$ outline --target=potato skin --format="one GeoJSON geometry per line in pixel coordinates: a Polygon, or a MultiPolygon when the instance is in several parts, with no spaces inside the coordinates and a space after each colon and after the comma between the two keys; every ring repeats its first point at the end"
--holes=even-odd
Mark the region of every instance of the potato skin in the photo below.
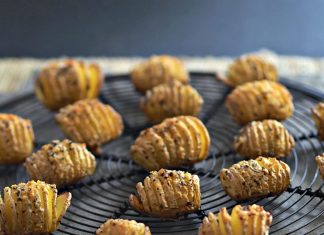
{"type": "Polygon", "coordinates": [[[29,177],[33,180],[41,180],[51,184],[55,184],[59,186],[70,184],[76,182],[89,175],[91,175],[95,172],[96,164],[95,157],[86,148],[85,144],[74,143],[71,141],[66,139],[62,141],[55,140],[48,144],[42,146],[41,149],[26,159],[25,166],[29,177]]]}
{"type": "Polygon", "coordinates": [[[12,114],[0,114],[0,164],[14,164],[23,162],[32,152],[34,147],[34,139],[35,141],[34,133],[32,127],[31,121],[12,114]]]}
{"type": "Polygon", "coordinates": [[[262,121],[253,121],[243,128],[241,129],[239,134],[235,137],[234,142],[234,148],[239,154],[248,158],[255,158],[259,156],[270,157],[275,157],[280,158],[289,155],[291,151],[295,144],[294,138],[290,135],[286,128],[279,122],[275,120],[264,120],[262,121]]]}
{"type": "Polygon", "coordinates": [[[222,234],[241,235],[269,235],[269,228],[272,222],[272,215],[268,212],[263,209],[263,207],[255,204],[242,207],[241,205],[236,205],[233,209],[231,215],[228,213],[226,208],[222,208],[218,214],[214,214],[210,212],[207,217],[205,217],[201,226],[200,226],[198,235],[218,235],[222,234]]]}
{"type": "Polygon", "coordinates": [[[161,218],[176,218],[182,215],[197,211],[200,207],[201,203],[201,199],[199,177],[191,174],[187,172],[161,169],[158,171],[152,171],[148,177],[146,177],[143,183],[139,182],[136,186],[138,196],[131,194],[129,198],[130,205],[138,212],[161,218]]]}
{"type": "Polygon", "coordinates": [[[317,127],[318,131],[319,138],[322,140],[324,140],[324,102],[320,102],[311,110],[312,112],[312,116],[315,123],[317,127]]]}
{"type": "Polygon", "coordinates": [[[316,156],[315,160],[317,165],[319,169],[320,174],[323,180],[324,178],[324,152],[323,154],[316,156]]]}
{"type": "Polygon", "coordinates": [[[229,112],[237,123],[243,125],[249,122],[258,120],[271,119],[280,120],[284,120],[291,116],[293,112],[294,108],[292,100],[293,99],[289,91],[282,85],[276,82],[265,80],[261,80],[263,81],[258,81],[246,83],[235,88],[228,96],[226,100],[225,104],[229,112]]]}
{"type": "Polygon", "coordinates": [[[131,155],[133,160],[138,164],[147,170],[157,170],[161,168],[175,167],[185,165],[192,165],[197,162],[203,160],[207,157],[210,145],[210,139],[209,134],[205,126],[198,118],[190,116],[180,116],[178,117],[165,119],[162,123],[142,131],[131,147],[131,155]]]}
{"type": "Polygon", "coordinates": [[[220,179],[226,193],[234,200],[238,201],[265,197],[271,195],[277,195],[288,189],[290,182],[290,169],[287,164],[275,158],[271,158],[259,157],[260,158],[243,161],[233,165],[229,168],[222,169],[220,173],[220,179]]]}
{"type": "Polygon", "coordinates": [[[69,104],[73,103],[78,100],[84,99],[95,98],[98,96],[102,85],[103,77],[100,67],[95,63],[87,64],[81,61],[70,59],[66,60],[53,62],[42,69],[37,78],[35,85],[35,92],[38,99],[48,108],[52,110],[56,110],[69,104]]]}
{"type": "Polygon", "coordinates": [[[245,83],[254,81],[263,80],[277,81],[278,77],[276,67],[262,58],[258,56],[252,55],[248,55],[250,56],[239,57],[229,66],[226,77],[225,79],[221,79],[228,85],[234,87],[241,85],[245,83]]]}
{"type": "Polygon", "coordinates": [[[170,81],[170,82],[156,86],[150,90],[146,91],[145,97],[141,99],[141,103],[140,106],[147,118],[153,122],[160,122],[167,118],[182,115],[187,115],[198,116],[201,110],[203,103],[203,99],[199,94],[196,89],[189,85],[184,85],[179,82],[175,81],[170,81]]]}
{"type": "Polygon", "coordinates": [[[61,220],[70,204],[71,198],[71,193],[63,193],[58,198],[56,186],[39,181],[30,181],[28,182],[10,186],[12,187],[5,187],[4,192],[4,199],[2,200],[0,195],[0,228],[1,226],[0,234],[22,235],[26,235],[50,233],[57,229],[61,220]]]}
{"type": "Polygon", "coordinates": [[[153,56],[147,60],[140,64],[135,67],[131,72],[131,78],[133,83],[136,90],[140,92],[144,92],[151,89],[155,86],[172,80],[176,80],[184,84],[187,84],[189,80],[189,76],[182,62],[178,58],[166,55],[159,56],[153,56]]]}
{"type": "Polygon", "coordinates": [[[135,235],[151,235],[150,229],[142,223],[139,223],[133,220],[117,219],[109,219],[103,224],[101,226],[96,232],[96,235],[126,235],[130,234],[135,235]]]}
{"type": "Polygon", "coordinates": [[[87,146],[95,151],[104,143],[113,140],[121,135],[124,127],[121,116],[110,106],[102,103],[96,99],[80,100],[73,104],[60,109],[59,113],[56,116],[56,120],[62,130],[72,141],[80,143],[85,143],[87,146]]]}

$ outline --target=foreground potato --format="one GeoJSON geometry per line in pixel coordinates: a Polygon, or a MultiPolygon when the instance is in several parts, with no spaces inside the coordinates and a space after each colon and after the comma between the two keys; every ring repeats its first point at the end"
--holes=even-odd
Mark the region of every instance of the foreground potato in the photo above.
{"type": "Polygon", "coordinates": [[[312,110],[312,115],[318,130],[318,132],[320,139],[324,140],[324,102],[319,102],[312,110]]]}
{"type": "Polygon", "coordinates": [[[320,174],[323,180],[324,178],[324,152],[323,154],[316,156],[315,161],[316,159],[316,163],[319,169],[320,174]]]}
{"type": "Polygon", "coordinates": [[[288,165],[281,161],[274,158],[259,157],[255,160],[243,161],[233,165],[228,169],[222,169],[220,173],[220,179],[226,193],[234,200],[238,201],[248,199],[252,199],[264,197],[270,195],[276,195],[281,193],[287,189],[290,183],[290,169],[288,165]]]}
{"type": "Polygon", "coordinates": [[[234,148],[239,154],[248,158],[255,158],[259,156],[270,157],[275,157],[279,158],[281,157],[288,156],[295,144],[294,138],[290,135],[286,128],[279,122],[275,120],[265,120],[261,121],[254,121],[249,124],[245,127],[241,129],[239,135],[236,136],[234,142],[234,148]]]}
{"type": "Polygon", "coordinates": [[[98,150],[100,146],[104,143],[114,139],[120,136],[123,130],[123,123],[120,115],[110,106],[102,103],[96,99],[90,99],[78,101],[72,105],[69,105],[61,109],[57,115],[56,114],[56,119],[59,125],[65,134],[74,141],[80,143],[85,143],[90,149],[98,150]]]}
{"type": "Polygon", "coordinates": [[[60,141],[56,140],[49,144],[43,145],[41,149],[27,158],[25,164],[29,177],[34,180],[41,180],[51,184],[62,185],[70,184],[78,181],[85,177],[94,173],[96,166],[96,161],[94,156],[86,149],[85,144],[74,143],[69,140],[60,141]]]}
{"type": "Polygon", "coordinates": [[[272,64],[268,62],[260,57],[253,55],[248,56],[240,57],[235,60],[233,64],[231,64],[228,70],[225,78],[221,78],[222,81],[228,85],[234,87],[245,83],[254,81],[263,80],[277,81],[278,77],[276,67],[272,64]]]}
{"type": "Polygon", "coordinates": [[[226,208],[222,208],[218,214],[216,215],[210,212],[207,217],[205,217],[201,226],[199,229],[199,235],[261,235],[265,235],[269,234],[269,228],[272,221],[272,217],[270,213],[264,210],[262,206],[261,207],[255,204],[242,207],[241,205],[236,205],[233,209],[231,215],[228,212],[226,208]]]}
{"type": "Polygon", "coordinates": [[[260,81],[251,82],[241,85],[237,87],[230,93],[226,99],[226,106],[229,112],[238,123],[242,125],[252,121],[258,120],[271,119],[280,120],[284,120],[291,116],[294,108],[292,100],[293,99],[289,91],[282,85],[278,83],[271,81],[264,80],[260,81]]]}
{"type": "Polygon", "coordinates": [[[57,229],[66,211],[70,204],[71,198],[71,193],[64,193],[58,196],[56,186],[39,181],[30,181],[27,183],[21,183],[17,185],[13,185],[4,189],[4,197],[3,202],[0,196],[0,234],[6,234],[19,235],[51,233],[57,229]]]}
{"type": "Polygon", "coordinates": [[[160,124],[142,131],[131,148],[131,155],[133,160],[147,170],[157,170],[161,168],[181,166],[184,165],[191,165],[206,158],[209,150],[210,142],[209,134],[203,123],[195,117],[187,116],[180,116],[173,118],[169,118],[165,120],[160,124]]]}
{"type": "Polygon", "coordinates": [[[26,158],[28,156],[32,153],[34,146],[34,133],[32,127],[31,121],[12,114],[0,114],[0,131],[1,135],[0,140],[0,164],[10,164],[19,163],[23,162],[26,158]]]}
{"type": "Polygon", "coordinates": [[[136,187],[138,196],[130,195],[129,200],[131,206],[139,212],[162,218],[175,218],[181,215],[187,214],[198,210],[201,204],[200,185],[198,176],[192,175],[187,172],[161,169],[158,171],[152,171],[149,176],[145,178],[144,183],[137,183],[136,187]]]}
{"type": "Polygon", "coordinates": [[[133,220],[115,219],[109,219],[97,230],[96,235],[151,235],[150,229],[142,223],[137,223],[137,222],[133,220]]]}
{"type": "Polygon", "coordinates": [[[140,92],[144,92],[152,88],[157,85],[173,80],[176,80],[180,82],[185,84],[189,82],[189,77],[187,72],[184,66],[180,60],[174,57],[164,55],[160,56],[154,56],[150,58],[146,61],[138,65],[132,70],[131,74],[131,78],[134,85],[136,89],[140,92]]]}
{"type": "Polygon", "coordinates": [[[203,102],[202,98],[199,94],[196,89],[195,89],[189,85],[184,85],[176,81],[172,81],[167,83],[156,86],[151,90],[147,91],[145,97],[141,101],[141,108],[144,112],[149,120],[154,122],[158,122],[162,121],[166,118],[182,115],[189,115],[196,116],[200,113],[203,102]]]}
{"type": "Polygon", "coordinates": [[[89,98],[95,98],[98,96],[102,83],[103,77],[100,69],[97,64],[87,64],[81,61],[73,60],[65,60],[51,63],[41,70],[36,81],[35,90],[37,98],[48,108],[52,110],[56,110],[78,100],[89,98]]]}

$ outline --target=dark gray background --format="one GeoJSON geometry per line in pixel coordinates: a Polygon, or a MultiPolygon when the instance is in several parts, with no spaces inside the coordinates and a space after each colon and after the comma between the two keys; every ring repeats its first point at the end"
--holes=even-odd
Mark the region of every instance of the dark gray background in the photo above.
{"type": "Polygon", "coordinates": [[[137,0],[115,0],[105,1],[83,0],[30,0],[26,1],[6,0],[0,0],[0,57],[13,56],[25,56],[44,57],[65,55],[70,56],[147,56],[153,54],[167,53],[181,55],[213,55],[217,56],[226,55],[234,56],[262,48],[268,48],[283,54],[297,54],[313,56],[324,56],[324,1],[318,0],[204,0],[179,0],[175,1],[137,0]]]}

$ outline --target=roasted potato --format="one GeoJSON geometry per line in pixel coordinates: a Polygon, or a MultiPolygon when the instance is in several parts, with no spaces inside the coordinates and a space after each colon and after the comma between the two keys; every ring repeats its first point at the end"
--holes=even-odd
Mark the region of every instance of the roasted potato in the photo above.
{"type": "Polygon", "coordinates": [[[233,87],[244,84],[245,83],[254,81],[263,80],[277,81],[278,77],[276,67],[270,63],[258,56],[252,55],[240,57],[235,60],[229,67],[226,76],[224,77],[219,76],[220,79],[226,84],[233,87]]]}
{"type": "Polygon", "coordinates": [[[182,115],[189,115],[196,116],[200,113],[203,102],[202,98],[199,94],[196,89],[189,85],[184,85],[177,81],[170,81],[167,83],[156,86],[150,90],[147,91],[145,96],[146,97],[142,98],[140,106],[146,115],[148,119],[154,122],[160,122],[167,118],[182,115]]]}
{"type": "Polygon", "coordinates": [[[96,235],[151,235],[150,229],[142,223],[139,223],[133,220],[117,219],[109,219],[103,224],[101,226],[96,232],[96,235]]]}
{"type": "Polygon", "coordinates": [[[229,112],[238,123],[242,125],[252,121],[268,119],[284,120],[291,116],[293,112],[294,108],[293,103],[293,99],[289,91],[282,85],[276,82],[265,80],[260,81],[250,82],[239,86],[234,89],[228,96],[225,103],[227,108],[229,112]]]}
{"type": "Polygon", "coordinates": [[[200,208],[201,202],[200,188],[199,177],[196,175],[192,175],[187,172],[161,169],[158,171],[152,171],[149,176],[145,178],[144,183],[137,183],[136,187],[138,196],[130,195],[129,200],[131,206],[138,212],[161,218],[173,218],[196,211],[200,208]]]}
{"type": "Polygon", "coordinates": [[[231,215],[228,212],[226,208],[222,208],[218,214],[216,215],[210,212],[207,217],[205,217],[202,224],[199,229],[199,235],[261,235],[265,235],[269,234],[269,228],[272,222],[272,215],[268,212],[263,209],[263,207],[255,204],[246,206],[236,205],[233,209],[231,215]]]}
{"type": "Polygon", "coordinates": [[[243,161],[233,165],[228,169],[222,169],[220,173],[220,179],[226,193],[234,200],[238,201],[265,197],[271,195],[277,195],[288,189],[290,182],[290,169],[287,164],[275,158],[271,158],[259,157],[260,158],[243,161]]]}
{"type": "Polygon", "coordinates": [[[34,147],[34,138],[35,140],[34,133],[32,127],[31,121],[12,114],[0,114],[0,131],[1,135],[0,140],[0,164],[14,164],[23,162],[32,152],[34,147]]]}
{"type": "Polygon", "coordinates": [[[104,143],[112,140],[120,136],[123,130],[123,124],[121,116],[110,106],[102,103],[96,99],[80,100],[73,104],[60,109],[59,113],[56,116],[56,120],[64,133],[72,140],[79,143],[84,143],[91,149],[95,151],[99,151],[100,146],[104,143]]]}
{"type": "Polygon", "coordinates": [[[142,131],[139,136],[131,147],[131,155],[133,160],[147,170],[157,170],[161,168],[174,167],[185,165],[191,165],[206,158],[209,150],[210,142],[209,134],[205,126],[198,118],[190,116],[177,116],[179,117],[165,119],[162,123],[142,131]]]}
{"type": "Polygon", "coordinates": [[[87,64],[82,61],[79,61],[70,59],[70,60],[57,61],[50,64],[41,70],[37,78],[35,85],[35,92],[38,99],[48,108],[52,110],[56,110],[78,100],[97,97],[101,89],[103,77],[101,70],[97,64],[87,64]]]}
{"type": "Polygon", "coordinates": [[[316,163],[319,169],[320,174],[323,180],[324,178],[324,152],[323,154],[316,156],[315,161],[316,159],[316,163]]]}
{"type": "Polygon", "coordinates": [[[176,80],[184,84],[188,83],[189,79],[189,76],[182,62],[177,58],[165,55],[160,56],[154,56],[150,58],[142,63],[136,66],[131,72],[131,78],[136,90],[140,92],[144,92],[151,89],[155,86],[172,80],[176,80]]]}
{"type": "Polygon", "coordinates": [[[95,172],[96,164],[95,157],[86,148],[85,144],[74,143],[69,140],[60,141],[56,140],[51,143],[42,146],[41,149],[26,159],[25,166],[29,177],[33,180],[41,180],[58,186],[70,184],[76,182],[89,175],[91,175],[95,172]]]}
{"type": "Polygon", "coordinates": [[[58,196],[56,186],[54,185],[47,184],[41,181],[30,181],[27,183],[21,183],[17,185],[13,185],[4,189],[4,199],[2,200],[0,195],[0,234],[22,235],[51,233],[57,229],[66,211],[70,204],[71,198],[71,193],[64,193],[58,196]]]}
{"type": "Polygon", "coordinates": [[[324,102],[320,102],[313,108],[312,109],[312,116],[314,120],[318,130],[319,139],[324,140],[324,102]]]}
{"type": "Polygon", "coordinates": [[[248,158],[255,158],[259,156],[270,157],[275,157],[280,158],[289,155],[291,151],[295,144],[294,138],[290,135],[286,128],[279,122],[275,120],[264,120],[262,121],[253,121],[245,127],[241,129],[239,134],[235,137],[234,144],[234,148],[239,154],[248,158]]]}

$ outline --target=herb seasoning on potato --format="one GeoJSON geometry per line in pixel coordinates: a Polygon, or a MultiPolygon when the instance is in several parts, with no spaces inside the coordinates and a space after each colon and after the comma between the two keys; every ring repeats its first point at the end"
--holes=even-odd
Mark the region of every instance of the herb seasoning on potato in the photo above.
{"type": "Polygon", "coordinates": [[[109,219],[96,231],[96,235],[151,235],[150,229],[142,223],[139,223],[133,220],[119,219],[109,219]]]}

